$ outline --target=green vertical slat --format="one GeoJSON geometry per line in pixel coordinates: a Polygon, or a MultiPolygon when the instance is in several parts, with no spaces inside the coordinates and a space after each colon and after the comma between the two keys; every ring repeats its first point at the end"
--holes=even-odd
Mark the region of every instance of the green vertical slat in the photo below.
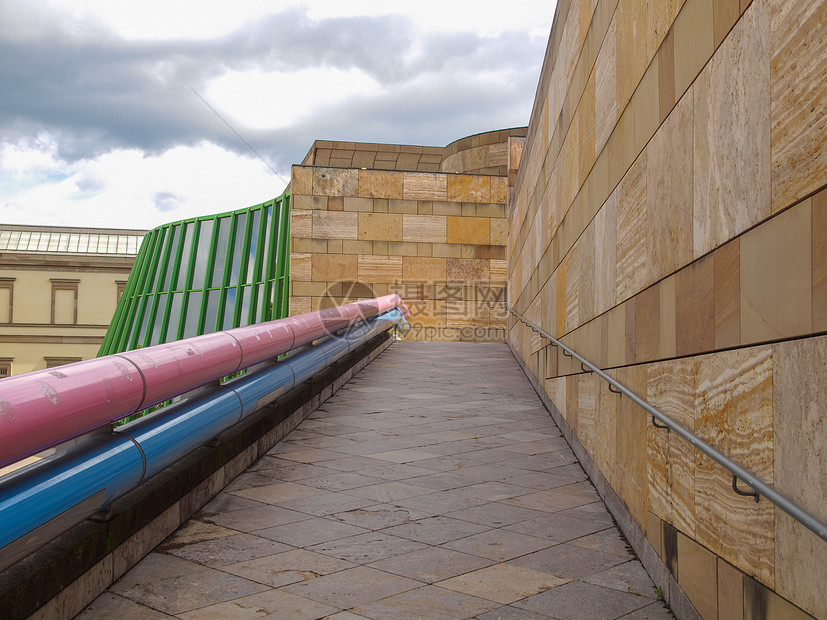
{"type": "Polygon", "coordinates": [[[132,301],[127,318],[132,327],[128,330],[121,328],[121,334],[116,345],[116,351],[122,351],[132,347],[129,345],[137,340],[139,331],[141,302],[145,291],[145,286],[154,265],[158,248],[162,243],[163,237],[158,229],[153,231],[152,239],[138,272],[140,277],[131,295],[132,301]],[[133,329],[137,326],[137,330],[133,329]]]}
{"type": "MultiPolygon", "coordinates": [[[[160,271],[168,253],[165,246],[168,237],[172,229],[172,225],[166,225],[158,228],[159,236],[153,255],[151,266],[151,273],[148,275],[144,289],[143,294],[148,300],[144,305],[144,314],[148,313],[146,322],[147,326],[144,334],[143,341],[134,345],[148,346],[151,341],[154,329],[154,325],[157,303],[157,290],[162,284],[163,275],[160,271]]],[[[141,318],[143,321],[143,314],[141,318]]]]}
{"type": "MultiPolygon", "coordinates": [[[[249,308],[247,320],[248,324],[255,322],[254,317],[258,317],[258,323],[262,320],[262,316],[257,311],[258,298],[260,291],[262,264],[264,261],[262,256],[265,250],[268,224],[265,220],[270,220],[267,216],[267,203],[263,203],[258,210],[258,230],[251,231],[250,240],[256,235],[256,249],[253,258],[253,272],[251,278],[249,308]]],[[[248,263],[248,272],[250,268],[248,263]]],[[[250,253],[247,252],[248,258],[250,253]]]]}
{"type": "MultiPolygon", "coordinates": [[[[164,311],[164,315],[160,331],[163,336],[158,343],[170,342],[169,330],[171,319],[170,313],[173,305],[173,292],[177,283],[186,236],[186,221],[182,221],[178,225],[177,239],[173,240],[175,248],[170,251],[174,251],[174,260],[167,290],[167,296],[164,311]]],[[[176,340],[177,336],[173,336],[172,340],[176,340]]]]}
{"type": "Polygon", "coordinates": [[[252,233],[253,214],[253,208],[246,211],[245,223],[242,240],[242,252],[239,267],[238,279],[233,321],[232,326],[237,327],[243,325],[243,318],[241,315],[243,307],[243,301],[245,294],[244,285],[246,282],[247,269],[249,261],[249,246],[252,233]]]}
{"type": "Polygon", "coordinates": [[[213,223],[206,268],[208,277],[199,290],[202,294],[195,331],[200,334],[215,329],[214,325],[206,325],[208,294],[211,289],[219,292],[217,322],[220,328],[226,317],[228,325],[234,326],[254,320],[263,321],[286,316],[289,308],[290,195],[286,192],[281,197],[245,209],[166,224],[150,231],[143,240],[123,293],[98,355],[113,353],[156,341],[163,342],[181,337],[186,319],[179,321],[170,315],[175,291],[182,293],[180,315],[186,318],[203,222],[210,219],[213,223]],[[219,239],[219,220],[224,217],[230,218],[224,265],[217,265],[216,250],[219,239]],[[236,296],[232,309],[226,307],[234,258],[239,261],[238,283],[233,286],[236,296]],[[191,245],[187,256],[183,255],[186,239],[184,228],[193,225],[191,245]],[[250,313],[242,317],[242,298],[246,290],[250,313]],[[143,340],[139,343],[140,325],[147,324],[143,340]],[[250,256],[251,239],[256,239],[255,254],[250,256]],[[257,227],[253,227],[253,212],[258,213],[257,227]],[[245,227],[239,227],[239,216],[244,216],[245,227]],[[221,273],[217,279],[212,277],[217,268],[221,273]],[[161,333],[153,333],[156,322],[161,333]],[[236,256],[236,240],[241,254],[236,256]],[[226,311],[232,311],[232,316],[225,317],[226,311]],[[176,286],[180,278],[183,288],[176,286]],[[175,230],[177,238],[170,238],[175,230]]]}
{"type": "MultiPolygon", "coordinates": [[[[136,340],[139,329],[140,317],[135,318],[139,312],[143,295],[145,283],[150,272],[149,266],[151,265],[153,256],[158,240],[157,230],[153,230],[145,239],[146,251],[140,264],[137,260],[130,275],[130,281],[134,272],[138,277],[134,289],[130,292],[131,304],[127,318],[130,329],[120,328],[120,336],[117,343],[117,351],[121,351],[129,347],[129,342],[136,340]]],[[[141,249],[143,253],[143,244],[141,249]]]]}
{"type": "Polygon", "coordinates": [[[163,244],[165,237],[165,230],[163,227],[154,229],[155,236],[152,250],[147,257],[147,266],[145,270],[144,276],[141,281],[141,285],[138,289],[139,301],[136,314],[132,317],[133,323],[139,326],[139,329],[131,335],[128,343],[119,344],[118,351],[122,351],[136,348],[138,345],[143,346],[144,342],[137,342],[140,337],[140,326],[143,321],[143,317],[146,312],[151,312],[151,307],[144,301],[152,292],[152,285],[154,285],[161,254],[163,249],[163,244]]]}
{"type": "Polygon", "coordinates": [[[230,218],[230,225],[225,256],[225,262],[220,287],[219,306],[216,321],[216,327],[223,326],[227,293],[229,288],[229,283],[232,266],[233,253],[235,248],[235,236],[237,225],[237,213],[230,218]]]}
{"type": "Polygon", "coordinates": [[[163,342],[162,334],[165,339],[167,318],[166,311],[169,295],[165,295],[163,305],[159,302],[160,294],[167,292],[168,288],[166,284],[167,274],[169,271],[169,281],[171,285],[173,280],[175,267],[173,254],[174,250],[174,246],[180,242],[180,237],[177,232],[180,228],[180,224],[172,224],[165,227],[166,236],[172,236],[168,244],[165,240],[165,245],[161,259],[164,269],[158,272],[156,276],[155,297],[153,305],[153,311],[150,317],[151,324],[153,328],[147,335],[147,342],[150,343],[156,334],[155,325],[158,313],[161,312],[161,322],[157,332],[158,336],[158,343],[163,342]]]}
{"type": "Polygon", "coordinates": [[[266,245],[266,254],[263,258],[263,285],[261,295],[261,320],[266,322],[274,319],[271,301],[276,271],[276,261],[278,241],[277,236],[279,221],[279,217],[281,202],[281,198],[275,199],[270,207],[270,213],[266,227],[267,237],[268,241],[266,245]]]}
{"type": "Polygon", "coordinates": [[[276,268],[278,272],[278,318],[283,318],[287,316],[289,311],[289,296],[288,292],[289,278],[289,263],[290,253],[289,249],[290,235],[290,197],[289,193],[284,193],[283,198],[282,205],[280,210],[283,218],[279,228],[279,242],[278,246],[279,252],[276,268]]]}
{"type": "MultiPolygon", "coordinates": [[[[201,222],[197,219],[193,219],[186,226],[192,226],[192,235],[190,241],[189,257],[181,256],[181,267],[186,269],[181,290],[182,294],[182,299],[178,324],[176,331],[175,340],[181,339],[186,329],[186,320],[189,301],[189,293],[192,283],[195,258],[197,251],[201,222]]],[[[186,231],[182,235],[182,242],[186,244],[186,231]]],[[[183,255],[184,246],[182,246],[181,251],[183,255]]],[[[177,277],[180,281],[180,272],[177,277]]]]}
{"type": "Polygon", "coordinates": [[[124,326],[127,322],[128,316],[126,309],[128,305],[128,301],[136,287],[136,283],[141,277],[146,256],[150,247],[151,233],[144,237],[144,239],[129,276],[123,293],[116,307],[115,313],[99,350],[98,356],[106,355],[111,353],[113,348],[113,341],[120,340],[124,331],[124,326]]]}
{"type": "MultiPolygon", "coordinates": [[[[201,307],[198,318],[197,333],[200,335],[205,333],[205,322],[207,310],[208,292],[211,285],[211,277],[214,266],[216,251],[215,247],[218,239],[219,230],[219,217],[205,218],[210,219],[213,223],[211,229],[211,236],[208,248],[208,259],[205,268],[205,274],[202,289],[203,292],[202,297],[201,307]]],[[[200,236],[200,226],[199,228],[199,238],[200,236]]]]}

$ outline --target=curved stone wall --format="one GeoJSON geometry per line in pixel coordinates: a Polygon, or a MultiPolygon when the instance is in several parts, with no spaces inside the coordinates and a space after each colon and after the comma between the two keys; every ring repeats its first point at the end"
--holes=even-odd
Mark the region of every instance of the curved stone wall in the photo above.
{"type": "Polygon", "coordinates": [[[525,137],[527,127],[522,127],[481,133],[452,142],[444,148],[440,165],[440,172],[471,174],[493,175],[506,176],[508,171],[508,137],[525,137]]]}

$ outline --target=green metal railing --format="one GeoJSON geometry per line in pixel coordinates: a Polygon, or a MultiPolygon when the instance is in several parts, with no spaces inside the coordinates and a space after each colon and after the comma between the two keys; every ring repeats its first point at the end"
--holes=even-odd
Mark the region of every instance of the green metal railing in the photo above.
{"type": "Polygon", "coordinates": [[[227,329],[286,317],[288,313],[289,291],[290,196],[287,192],[276,199],[241,210],[169,223],[151,230],[145,237],[98,355],[105,355],[227,329]]]}

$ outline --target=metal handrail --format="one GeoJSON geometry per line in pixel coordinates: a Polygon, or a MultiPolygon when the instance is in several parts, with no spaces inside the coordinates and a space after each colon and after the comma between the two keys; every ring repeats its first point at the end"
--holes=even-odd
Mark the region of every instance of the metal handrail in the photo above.
{"type": "Polygon", "coordinates": [[[593,372],[608,382],[610,391],[630,399],[652,416],[653,425],[673,431],[722,466],[732,474],[732,487],[736,494],[754,496],[757,503],[760,495],[765,497],[813,532],[823,540],[827,541],[827,525],[721,453],[713,447],[671,419],[659,410],[635,394],[583,357],[511,308],[507,308],[509,312],[557,347],[561,348],[565,354],[578,360],[585,372],[593,372]],[[739,479],[747,483],[755,492],[750,492],[739,489],[737,483],[739,479]],[[656,420],[664,423],[659,425],[656,420]]]}

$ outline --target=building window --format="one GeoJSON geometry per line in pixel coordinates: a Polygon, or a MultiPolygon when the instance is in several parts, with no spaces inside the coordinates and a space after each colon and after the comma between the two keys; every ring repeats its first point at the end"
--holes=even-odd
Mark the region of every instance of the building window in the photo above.
{"type": "Polygon", "coordinates": [[[2,379],[11,376],[12,372],[11,366],[14,358],[3,357],[5,358],[0,358],[0,379],[2,379]]]}
{"type": "Polygon", "coordinates": [[[126,284],[126,281],[116,281],[117,290],[116,297],[116,306],[118,302],[119,303],[122,296],[124,292],[126,284]]]}
{"type": "Polygon", "coordinates": [[[51,323],[64,325],[71,324],[77,324],[77,310],[78,288],[79,280],[51,279],[52,286],[51,309],[51,323]]]}
{"type": "Polygon", "coordinates": [[[44,357],[46,364],[46,368],[53,368],[64,365],[77,362],[82,361],[83,357],[44,357]]]}
{"type": "Polygon", "coordinates": [[[7,324],[13,322],[13,290],[14,278],[0,278],[0,324],[7,324]]]}

